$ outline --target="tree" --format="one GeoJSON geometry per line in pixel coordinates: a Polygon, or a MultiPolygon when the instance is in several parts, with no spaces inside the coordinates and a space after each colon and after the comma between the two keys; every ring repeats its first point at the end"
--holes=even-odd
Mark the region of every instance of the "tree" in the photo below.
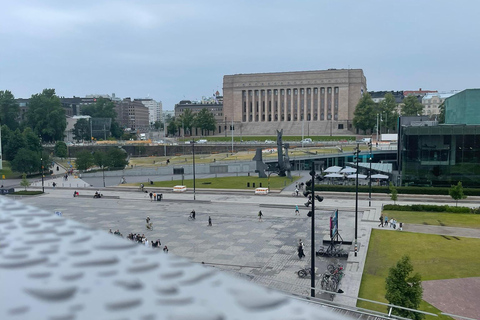
{"type": "MultiPolygon", "coordinates": [[[[410,277],[413,267],[410,261],[410,257],[406,254],[397,262],[396,266],[389,268],[389,274],[386,279],[386,292],[385,297],[390,304],[391,304],[417,310],[422,300],[423,290],[421,284],[421,276],[417,273],[410,277]]],[[[411,319],[418,320],[424,318],[423,314],[403,309],[393,308],[392,314],[411,319]]]]}
{"type": "Polygon", "coordinates": [[[66,158],[68,154],[68,151],[66,143],[62,141],[58,141],[55,145],[54,152],[56,156],[62,158],[66,158]]]}
{"type": "Polygon", "coordinates": [[[24,129],[23,133],[23,137],[24,137],[27,149],[39,153],[42,149],[41,141],[40,139],[33,131],[30,127],[28,127],[24,129]]]}
{"type": "MultiPolygon", "coordinates": [[[[4,143],[2,144],[3,148],[4,159],[10,161],[14,159],[19,150],[23,148],[27,148],[26,140],[24,136],[21,131],[17,128],[14,132],[10,131],[5,125],[6,130],[5,131],[6,138],[7,136],[9,140],[4,140],[3,137],[4,132],[2,132],[2,140],[4,143]]],[[[24,171],[18,171],[21,172],[26,172],[24,171]]]]}
{"type": "Polygon", "coordinates": [[[200,112],[196,114],[194,122],[194,126],[201,129],[202,133],[202,137],[204,134],[204,130],[211,131],[215,130],[216,125],[216,121],[213,114],[206,108],[203,108],[200,112]]]}
{"type": "Polygon", "coordinates": [[[18,172],[23,172],[29,174],[33,173],[38,172],[41,165],[40,155],[36,152],[29,150],[26,148],[19,149],[14,158],[10,163],[12,170],[18,172]]]}
{"type": "Polygon", "coordinates": [[[93,156],[94,156],[94,161],[96,165],[103,169],[103,168],[107,166],[108,162],[108,157],[106,153],[102,151],[96,151],[93,156]]]}
{"type": "Polygon", "coordinates": [[[22,174],[22,179],[20,183],[20,185],[24,187],[26,192],[27,188],[27,186],[28,188],[31,184],[27,178],[27,174],[25,173],[22,174]]]}
{"type": "Polygon", "coordinates": [[[392,93],[388,92],[384,97],[384,99],[378,105],[378,113],[382,114],[382,118],[383,122],[381,126],[384,128],[386,133],[389,132],[389,129],[394,129],[396,123],[396,119],[398,119],[398,114],[396,110],[397,106],[396,101],[395,103],[395,98],[392,93]]]}
{"type": "Polygon", "coordinates": [[[82,170],[84,171],[93,166],[94,164],[94,158],[90,151],[82,151],[77,154],[77,155],[75,163],[78,170],[82,170]]]}
{"type": "Polygon", "coordinates": [[[413,95],[408,95],[403,101],[404,104],[401,109],[401,114],[404,116],[413,116],[422,115],[424,106],[418,101],[417,97],[413,95]]]}
{"type": "Polygon", "coordinates": [[[163,123],[157,120],[158,121],[155,121],[153,125],[155,129],[156,130],[163,129],[163,123]]]}
{"type": "Polygon", "coordinates": [[[125,168],[126,165],[128,165],[127,154],[124,149],[115,148],[113,148],[107,151],[107,159],[106,163],[108,167],[113,168],[125,168]]]}
{"type": "Polygon", "coordinates": [[[78,120],[77,120],[75,124],[74,123],[73,131],[74,139],[77,141],[85,140],[90,141],[90,133],[91,133],[89,120],[83,118],[78,120]]]}
{"type": "Polygon", "coordinates": [[[391,194],[390,197],[393,202],[394,200],[394,205],[395,203],[398,199],[398,192],[396,188],[391,181],[389,184],[389,189],[391,194]]]}
{"type": "Polygon", "coordinates": [[[14,130],[18,128],[18,119],[20,112],[19,105],[16,103],[14,95],[10,91],[6,90],[4,91],[0,91],[0,123],[7,126],[10,130],[14,130]]]}
{"type": "Polygon", "coordinates": [[[185,109],[183,113],[177,119],[177,124],[178,130],[183,129],[191,134],[193,125],[194,125],[194,121],[195,117],[191,109],[185,109]]]}
{"type": "Polygon", "coordinates": [[[175,135],[178,129],[177,122],[175,118],[176,117],[172,117],[168,123],[167,128],[167,134],[170,134],[175,135]]]}
{"type": "Polygon", "coordinates": [[[358,129],[362,130],[365,134],[367,130],[373,131],[376,124],[376,105],[368,92],[365,92],[362,97],[358,103],[354,112],[353,125],[358,129]]]}
{"type": "Polygon", "coordinates": [[[464,194],[463,187],[461,181],[460,181],[456,184],[458,185],[452,185],[450,189],[449,190],[449,194],[456,202],[456,206],[458,206],[458,200],[465,199],[468,197],[464,194]]]}
{"type": "Polygon", "coordinates": [[[82,107],[82,115],[88,115],[93,118],[111,118],[112,122],[110,128],[110,132],[113,137],[118,138],[122,137],[123,131],[116,121],[117,114],[115,110],[115,104],[111,100],[103,98],[97,98],[96,103],[92,104],[82,107]]]}
{"type": "Polygon", "coordinates": [[[438,117],[438,122],[441,123],[445,123],[445,104],[443,101],[439,107],[440,113],[438,117]]]}
{"type": "Polygon", "coordinates": [[[55,89],[44,89],[41,94],[35,94],[31,96],[29,107],[26,113],[27,117],[27,123],[33,130],[36,135],[40,135],[42,140],[48,142],[59,140],[63,140],[66,123],[65,112],[62,106],[59,98],[55,94],[55,89]]]}

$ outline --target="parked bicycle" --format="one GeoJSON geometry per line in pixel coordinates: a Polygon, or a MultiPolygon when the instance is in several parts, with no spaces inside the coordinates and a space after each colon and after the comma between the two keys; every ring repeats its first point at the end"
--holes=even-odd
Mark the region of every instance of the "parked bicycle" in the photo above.
{"type": "Polygon", "coordinates": [[[306,268],[299,270],[297,273],[299,277],[304,278],[308,276],[306,275],[311,275],[312,273],[311,268],[306,268]]]}

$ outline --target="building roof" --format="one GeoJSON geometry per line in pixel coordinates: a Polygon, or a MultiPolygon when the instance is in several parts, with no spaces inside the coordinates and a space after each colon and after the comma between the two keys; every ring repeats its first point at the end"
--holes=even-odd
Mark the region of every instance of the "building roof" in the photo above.
{"type": "Polygon", "coordinates": [[[433,90],[422,90],[422,88],[419,88],[419,90],[411,90],[403,91],[405,97],[410,95],[414,95],[419,96],[417,95],[423,96],[429,93],[435,93],[439,91],[433,90]]]}
{"type": "Polygon", "coordinates": [[[37,209],[5,197],[0,197],[0,233],[1,237],[0,256],[0,319],[119,319],[322,319],[326,320],[349,319],[324,307],[290,297],[212,268],[193,263],[188,260],[160,250],[146,247],[108,233],[49,212],[37,209]]]}

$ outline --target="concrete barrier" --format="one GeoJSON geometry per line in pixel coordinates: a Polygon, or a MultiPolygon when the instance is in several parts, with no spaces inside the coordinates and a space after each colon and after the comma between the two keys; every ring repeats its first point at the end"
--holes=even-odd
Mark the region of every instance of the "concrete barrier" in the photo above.
{"type": "Polygon", "coordinates": [[[268,194],[269,190],[268,188],[256,188],[255,190],[255,194],[266,194],[264,195],[268,194]]]}
{"type": "Polygon", "coordinates": [[[177,185],[179,186],[174,186],[173,188],[173,192],[186,192],[187,189],[186,186],[185,186],[177,185]]]}

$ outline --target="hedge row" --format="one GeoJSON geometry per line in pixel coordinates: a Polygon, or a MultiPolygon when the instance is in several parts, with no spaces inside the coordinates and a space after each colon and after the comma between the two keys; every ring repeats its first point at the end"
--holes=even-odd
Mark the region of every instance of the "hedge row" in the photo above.
{"type": "Polygon", "coordinates": [[[402,211],[411,211],[434,212],[438,212],[461,213],[477,213],[478,209],[472,209],[468,207],[462,207],[443,205],[428,205],[422,204],[404,205],[388,204],[383,206],[383,210],[402,211]]]}
{"type": "MultiPolygon", "coordinates": [[[[443,187],[415,187],[409,186],[407,187],[396,187],[398,194],[413,194],[436,195],[449,195],[449,188],[443,187]]],[[[349,192],[355,192],[355,185],[350,185],[346,186],[342,185],[321,185],[315,184],[315,190],[318,191],[349,192]]],[[[372,186],[371,191],[373,193],[390,193],[389,187],[385,186],[372,186]]],[[[464,188],[463,191],[466,196],[480,196],[480,189],[468,188],[464,188]]],[[[358,188],[359,192],[364,192],[368,193],[370,189],[368,186],[359,186],[358,188]]]]}

